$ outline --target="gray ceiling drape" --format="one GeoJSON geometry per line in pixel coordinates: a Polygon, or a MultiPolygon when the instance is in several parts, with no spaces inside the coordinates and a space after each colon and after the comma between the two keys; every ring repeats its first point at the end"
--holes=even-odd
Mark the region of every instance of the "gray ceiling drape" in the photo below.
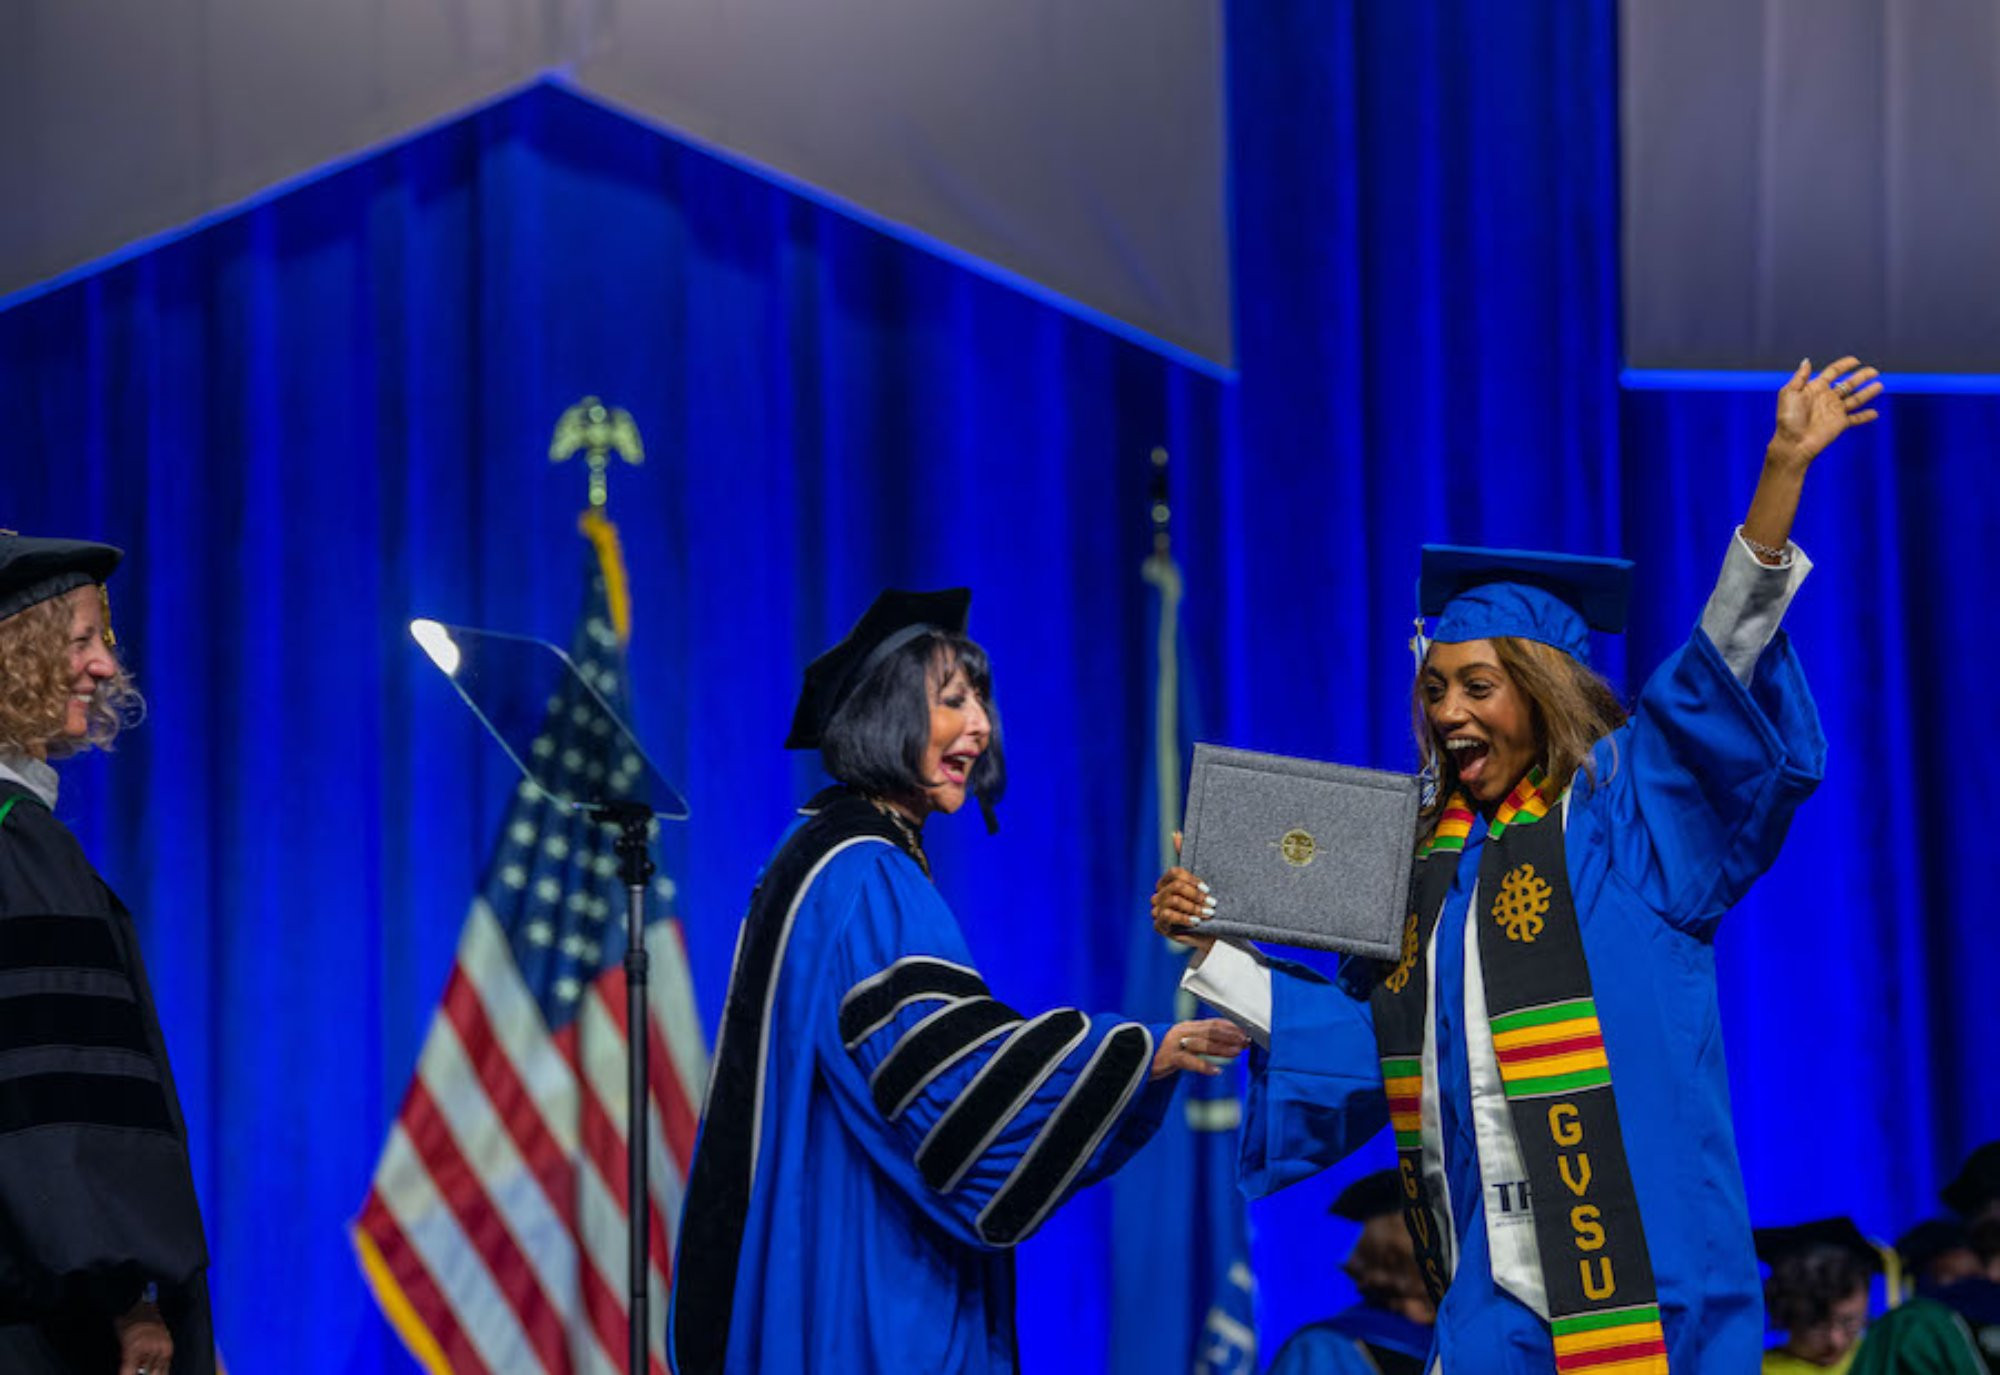
{"type": "Polygon", "coordinates": [[[1625,356],[1635,368],[1776,369],[1796,366],[1800,338],[1863,354],[1890,371],[1971,373],[2000,371],[1994,285],[2000,274],[2000,9],[1987,0],[1623,0],[1620,16],[1625,356]]]}
{"type": "Polygon", "coordinates": [[[1226,231],[1220,0],[1010,0],[856,0],[838,5],[766,0],[371,0],[329,6],[308,0],[187,0],[157,7],[114,0],[19,0],[0,20],[0,272],[0,302],[545,76],[1152,345],[1225,369],[1233,359],[1226,231]]]}

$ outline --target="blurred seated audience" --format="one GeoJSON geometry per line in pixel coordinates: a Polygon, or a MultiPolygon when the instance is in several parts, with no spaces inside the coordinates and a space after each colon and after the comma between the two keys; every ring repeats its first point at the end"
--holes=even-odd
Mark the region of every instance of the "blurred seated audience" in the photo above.
{"type": "Polygon", "coordinates": [[[1983,1265],[1971,1246],[1967,1228],[1958,1218],[1934,1217],[1918,1223],[1897,1240],[1895,1247],[1907,1281],[1919,1293],[1931,1292],[1973,1275],[1983,1273],[1983,1265]]]}
{"type": "Polygon", "coordinates": [[[1758,1255],[1771,1269],[1764,1288],[1770,1325],[1785,1336],[1782,1344],[1764,1353],[1763,1375],[1846,1375],[1868,1322],[1871,1277],[1883,1269],[1881,1257],[1850,1218],[1838,1217],[1784,1227],[1760,1228],[1753,1234],[1758,1255]]]}

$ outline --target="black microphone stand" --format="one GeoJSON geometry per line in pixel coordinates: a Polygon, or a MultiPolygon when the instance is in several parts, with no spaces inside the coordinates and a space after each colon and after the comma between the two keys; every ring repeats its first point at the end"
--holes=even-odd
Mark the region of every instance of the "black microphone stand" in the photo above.
{"type": "Polygon", "coordinates": [[[589,809],[601,820],[620,828],[614,848],[620,863],[619,873],[627,895],[627,949],[623,960],[627,986],[628,1130],[627,1134],[629,1299],[628,1308],[628,1375],[645,1375],[649,1368],[647,1345],[649,1295],[650,1207],[647,1142],[650,1129],[647,1018],[649,956],[644,943],[644,892],[656,869],[650,855],[650,833],[655,813],[648,803],[622,800],[595,804],[589,809]]]}

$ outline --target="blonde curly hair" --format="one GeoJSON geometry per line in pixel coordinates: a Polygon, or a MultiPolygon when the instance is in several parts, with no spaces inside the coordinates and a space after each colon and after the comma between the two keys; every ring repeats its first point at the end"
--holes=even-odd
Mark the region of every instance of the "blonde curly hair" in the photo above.
{"type": "Polygon", "coordinates": [[[66,757],[91,746],[109,751],[119,731],[144,717],[144,701],[114,649],[110,651],[118,671],[98,684],[87,709],[88,727],[83,740],[70,739],[65,730],[71,682],[70,631],[75,596],[103,596],[101,584],[89,584],[34,604],[0,622],[0,750],[51,758],[66,757]]]}

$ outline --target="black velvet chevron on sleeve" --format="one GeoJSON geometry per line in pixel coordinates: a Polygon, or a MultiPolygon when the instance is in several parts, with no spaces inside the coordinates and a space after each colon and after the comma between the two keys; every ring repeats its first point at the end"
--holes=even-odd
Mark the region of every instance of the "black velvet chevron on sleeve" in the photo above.
{"type": "Polygon", "coordinates": [[[1090,1158],[1148,1072],[1153,1047],[1148,1031],[1136,1023],[1115,1028],[1104,1040],[1010,1178],[982,1212],[978,1223],[982,1236],[994,1245],[1014,1245],[1040,1225],[1090,1158]]]}
{"type": "Polygon", "coordinates": [[[916,1163],[928,1186],[941,1193],[954,1189],[968,1168],[1030,1100],[1037,1089],[1088,1033],[1088,1018],[1075,1009],[1058,1009],[1029,1021],[1007,1039],[933,1127],[917,1150],[916,1163]]]}
{"type": "Polygon", "coordinates": [[[157,1283],[176,1340],[175,1375],[205,1375],[214,1369],[204,1276],[207,1256],[171,1074],[129,917],[68,832],[34,796],[9,784],[0,787],[0,806],[14,800],[0,824],[0,1366],[38,1370],[26,1357],[66,1331],[91,1331],[136,1300],[146,1282],[157,1283]]]}
{"type": "Polygon", "coordinates": [[[992,998],[978,997],[951,1002],[913,1026],[894,1046],[871,1076],[870,1089],[875,1105],[885,1119],[893,1121],[926,1086],[985,1043],[1023,1021],[1016,1011],[992,998]]]}
{"type": "Polygon", "coordinates": [[[856,984],[843,998],[839,1014],[839,1031],[844,1045],[851,1050],[888,1023],[905,1007],[921,1001],[941,1001],[988,996],[988,988],[974,969],[931,956],[911,956],[856,984]]]}

